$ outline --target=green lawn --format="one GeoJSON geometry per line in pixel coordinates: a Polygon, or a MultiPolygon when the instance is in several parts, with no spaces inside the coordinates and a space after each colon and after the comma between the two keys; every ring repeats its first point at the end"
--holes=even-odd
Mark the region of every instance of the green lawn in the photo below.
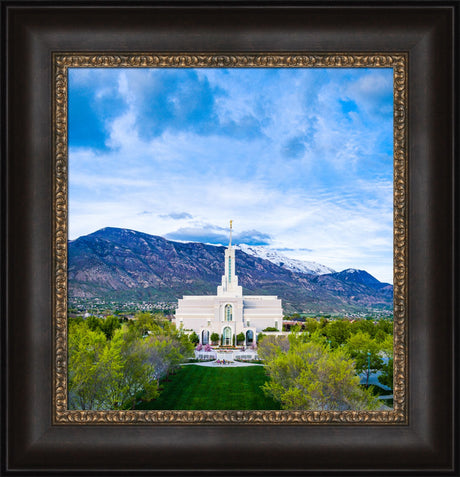
{"type": "Polygon", "coordinates": [[[182,367],[176,374],[169,377],[170,381],[162,382],[163,390],[159,398],[155,400],[138,404],[135,409],[172,410],[271,410],[280,409],[279,404],[265,395],[260,388],[267,379],[263,366],[255,366],[231,368],[214,368],[195,365],[188,365],[182,367]]]}

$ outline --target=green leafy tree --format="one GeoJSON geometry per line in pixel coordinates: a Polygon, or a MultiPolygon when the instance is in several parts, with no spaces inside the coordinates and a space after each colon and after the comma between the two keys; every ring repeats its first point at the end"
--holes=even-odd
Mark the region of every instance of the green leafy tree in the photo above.
{"type": "Polygon", "coordinates": [[[100,356],[104,353],[104,348],[106,345],[106,339],[103,333],[99,330],[91,330],[86,322],[81,324],[74,324],[69,327],[68,350],[68,380],[69,404],[71,409],[80,409],[85,410],[98,409],[105,391],[98,368],[100,356]]]}
{"type": "Polygon", "coordinates": [[[121,326],[116,316],[102,321],[98,318],[80,323],[69,322],[69,401],[72,409],[119,409],[134,408],[138,396],[149,401],[159,395],[158,384],[160,378],[175,370],[186,358],[192,355],[194,346],[184,332],[178,331],[166,320],[156,314],[142,313],[133,321],[121,326]]]}
{"type": "Polygon", "coordinates": [[[307,341],[297,334],[290,334],[288,351],[282,351],[280,347],[267,353],[263,349],[274,344],[265,340],[259,345],[259,353],[266,357],[265,362],[269,380],[263,388],[266,393],[281,402],[283,409],[306,410],[355,410],[374,409],[378,408],[378,402],[371,393],[361,388],[353,363],[343,348],[332,350],[327,346],[317,342],[307,341]]]}
{"type": "Polygon", "coordinates": [[[74,317],[68,317],[68,321],[69,327],[72,324],[79,324],[83,323],[84,320],[83,319],[81,316],[78,316],[74,317]]]}
{"type": "Polygon", "coordinates": [[[102,319],[99,318],[93,315],[90,315],[86,320],[86,321],[88,328],[92,331],[101,330],[101,325],[102,319]]]}
{"type": "Polygon", "coordinates": [[[359,331],[350,337],[346,344],[347,351],[354,361],[356,370],[359,374],[365,372],[367,376],[367,382],[368,382],[370,374],[382,369],[384,362],[381,353],[380,354],[381,348],[376,340],[371,338],[367,332],[359,331]]]}
{"type": "Polygon", "coordinates": [[[130,322],[130,325],[135,331],[139,336],[144,337],[153,332],[157,331],[159,327],[158,323],[155,319],[151,313],[140,312],[135,314],[135,319],[130,322]]]}
{"type": "Polygon", "coordinates": [[[393,379],[394,367],[393,358],[390,358],[387,362],[382,365],[381,374],[380,376],[379,374],[378,380],[381,384],[390,388],[391,389],[393,389],[393,379]]]}
{"type": "Polygon", "coordinates": [[[337,320],[332,322],[331,322],[323,329],[323,333],[330,341],[332,347],[337,347],[341,345],[345,344],[351,335],[351,328],[350,323],[346,320],[337,320]]]}
{"type": "Polygon", "coordinates": [[[393,376],[394,372],[393,349],[393,335],[387,335],[385,339],[381,344],[381,349],[380,353],[383,358],[384,362],[381,369],[381,374],[378,378],[380,383],[393,389],[393,376]]]}
{"type": "Polygon", "coordinates": [[[315,319],[309,318],[305,321],[304,325],[304,329],[310,333],[313,333],[318,330],[319,326],[319,324],[315,319]]]}
{"type": "Polygon", "coordinates": [[[214,344],[218,343],[220,339],[220,335],[218,333],[214,332],[213,332],[210,337],[211,343],[214,344]]]}
{"type": "Polygon", "coordinates": [[[322,329],[322,328],[326,328],[328,324],[328,319],[324,316],[320,318],[319,324],[319,328],[322,329]]]}
{"type": "Polygon", "coordinates": [[[108,316],[104,319],[100,321],[99,326],[102,332],[106,335],[107,339],[111,340],[116,329],[120,329],[121,325],[119,318],[115,316],[111,315],[109,316],[108,316]]]}
{"type": "Polygon", "coordinates": [[[243,332],[240,332],[237,336],[237,343],[239,344],[244,343],[245,339],[245,336],[243,332]]]}
{"type": "Polygon", "coordinates": [[[159,385],[160,379],[167,376],[173,366],[180,361],[182,357],[177,349],[175,349],[171,337],[163,335],[157,335],[155,336],[150,336],[147,341],[147,357],[148,361],[153,367],[153,376],[157,383],[157,388],[159,385]]]}
{"type": "Polygon", "coordinates": [[[258,349],[258,354],[261,359],[266,362],[272,361],[279,355],[283,353],[287,353],[290,346],[290,342],[288,336],[283,335],[279,336],[269,335],[265,336],[258,349]]]}
{"type": "Polygon", "coordinates": [[[376,330],[376,331],[374,339],[375,339],[377,343],[380,343],[384,341],[388,335],[381,329],[376,330]]]}
{"type": "Polygon", "coordinates": [[[379,320],[376,326],[377,330],[382,330],[385,334],[389,334],[393,335],[393,320],[387,319],[383,319],[379,320]]]}
{"type": "Polygon", "coordinates": [[[199,338],[196,332],[192,332],[189,336],[189,340],[192,344],[196,346],[199,342],[199,338]]]}
{"type": "Polygon", "coordinates": [[[121,344],[119,339],[110,342],[100,329],[91,330],[86,323],[75,325],[69,328],[69,403],[71,409],[95,410],[100,409],[118,409],[122,403],[124,392],[123,383],[124,367],[125,363],[121,354],[121,344]]]}
{"type": "Polygon", "coordinates": [[[158,396],[158,388],[155,376],[155,365],[149,361],[149,350],[145,340],[139,340],[136,329],[129,329],[124,327],[120,330],[121,338],[121,352],[124,362],[122,385],[125,394],[120,398],[123,408],[129,407],[133,409],[136,403],[137,395],[142,393],[146,400],[150,400],[158,396]]]}
{"type": "Polygon", "coordinates": [[[352,333],[366,333],[372,338],[374,338],[377,330],[376,325],[374,325],[373,321],[369,320],[365,320],[363,319],[361,320],[355,321],[352,325],[351,330],[352,328],[352,333]]]}
{"type": "Polygon", "coordinates": [[[98,369],[98,374],[102,384],[103,394],[99,403],[103,409],[121,409],[123,404],[124,397],[127,391],[123,382],[126,364],[123,359],[122,352],[122,334],[119,332],[106,341],[106,345],[99,358],[98,369]]]}
{"type": "Polygon", "coordinates": [[[265,337],[266,335],[263,333],[261,332],[257,334],[257,344],[261,342],[265,337]]]}

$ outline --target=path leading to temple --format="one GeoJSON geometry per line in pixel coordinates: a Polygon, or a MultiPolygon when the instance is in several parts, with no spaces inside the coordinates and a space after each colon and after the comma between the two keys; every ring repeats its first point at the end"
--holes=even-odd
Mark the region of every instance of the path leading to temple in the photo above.
{"type": "Polygon", "coordinates": [[[223,360],[217,360],[213,361],[201,362],[193,363],[183,363],[187,366],[193,365],[207,367],[216,367],[221,368],[234,367],[238,367],[261,366],[265,365],[258,363],[252,363],[242,362],[223,360]]]}

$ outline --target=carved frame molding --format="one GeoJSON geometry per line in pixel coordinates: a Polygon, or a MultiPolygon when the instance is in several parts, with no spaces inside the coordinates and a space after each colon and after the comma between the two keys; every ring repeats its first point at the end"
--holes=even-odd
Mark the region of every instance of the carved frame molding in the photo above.
{"type": "Polygon", "coordinates": [[[257,425],[278,424],[287,425],[344,424],[371,425],[408,424],[408,364],[407,333],[408,274],[407,270],[408,210],[407,170],[408,166],[408,55],[404,53],[309,53],[211,54],[174,54],[126,53],[120,54],[55,52],[52,57],[53,65],[53,214],[53,267],[54,273],[53,296],[53,334],[55,344],[53,362],[53,424],[120,424],[153,425],[244,424],[257,425]],[[174,411],[92,411],[68,410],[67,403],[67,257],[68,213],[68,168],[67,119],[68,69],[81,67],[106,68],[126,67],[153,68],[220,68],[257,67],[350,68],[358,67],[379,68],[393,68],[394,90],[394,267],[394,409],[389,411],[174,411]]]}

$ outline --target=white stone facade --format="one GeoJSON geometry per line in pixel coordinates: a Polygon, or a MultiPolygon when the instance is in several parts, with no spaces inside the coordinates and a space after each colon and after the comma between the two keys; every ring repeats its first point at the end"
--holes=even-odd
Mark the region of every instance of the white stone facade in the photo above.
{"type": "Polygon", "coordinates": [[[235,250],[231,243],[231,228],[230,231],[230,243],[225,252],[225,273],[222,277],[222,283],[217,288],[217,296],[185,296],[178,301],[175,318],[176,327],[181,327],[185,330],[192,330],[196,332],[202,344],[210,343],[210,337],[213,332],[220,335],[220,343],[225,346],[236,344],[236,336],[242,332],[245,336],[245,346],[249,345],[256,341],[257,334],[267,327],[273,327],[282,332],[282,325],[283,317],[281,300],[275,296],[243,296],[242,287],[238,285],[238,278],[235,273],[235,250]]]}

